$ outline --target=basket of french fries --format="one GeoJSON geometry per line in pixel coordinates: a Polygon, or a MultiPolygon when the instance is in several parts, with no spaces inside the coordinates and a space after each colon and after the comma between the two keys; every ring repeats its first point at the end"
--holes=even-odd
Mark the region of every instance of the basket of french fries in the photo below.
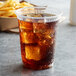
{"type": "Polygon", "coordinates": [[[18,8],[29,7],[33,7],[33,5],[29,3],[25,2],[21,2],[20,4],[19,0],[5,0],[7,1],[2,1],[4,2],[0,1],[0,31],[4,31],[12,28],[18,27],[18,24],[17,19],[15,14],[15,10],[20,9],[18,8]]]}

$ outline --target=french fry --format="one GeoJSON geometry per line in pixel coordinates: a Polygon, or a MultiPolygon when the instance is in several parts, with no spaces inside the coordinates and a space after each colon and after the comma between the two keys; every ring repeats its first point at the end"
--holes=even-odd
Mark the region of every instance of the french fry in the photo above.
{"type": "Polygon", "coordinates": [[[15,13],[14,12],[15,10],[21,8],[26,7],[30,7],[34,6],[26,2],[19,3],[19,0],[8,0],[4,2],[0,2],[0,17],[16,17],[15,13]]]}
{"type": "Polygon", "coordinates": [[[13,7],[8,7],[4,8],[1,8],[0,11],[6,11],[11,10],[15,10],[15,8],[13,7]]]}
{"type": "Polygon", "coordinates": [[[14,10],[13,10],[11,11],[10,11],[6,13],[5,12],[5,16],[9,17],[13,15],[14,14],[14,10]]]}
{"type": "Polygon", "coordinates": [[[0,16],[4,15],[6,12],[7,11],[0,11],[0,16]]]}
{"type": "Polygon", "coordinates": [[[21,5],[30,7],[33,6],[28,3],[22,2],[21,5]]]}
{"type": "Polygon", "coordinates": [[[3,16],[8,16],[6,17],[13,15],[14,14],[14,10],[9,11],[5,12],[7,11],[0,11],[0,15],[3,16]]]}
{"type": "Polygon", "coordinates": [[[13,13],[11,17],[17,17],[15,13],[13,13]]]}
{"type": "Polygon", "coordinates": [[[0,4],[0,8],[4,7],[8,7],[9,3],[5,1],[1,6],[0,4]]]}

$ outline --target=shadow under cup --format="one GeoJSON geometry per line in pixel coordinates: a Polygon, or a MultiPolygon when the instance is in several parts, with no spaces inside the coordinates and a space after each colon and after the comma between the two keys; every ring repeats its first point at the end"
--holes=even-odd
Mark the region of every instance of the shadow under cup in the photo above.
{"type": "Polygon", "coordinates": [[[20,36],[21,52],[22,60],[25,67],[33,69],[46,69],[50,67],[52,67],[53,62],[54,58],[54,50],[55,40],[55,36],[56,30],[55,32],[56,24],[60,18],[61,17],[61,13],[58,11],[49,7],[50,8],[46,7],[26,7],[28,8],[23,8],[16,10],[16,14],[18,19],[19,27],[20,36]]]}

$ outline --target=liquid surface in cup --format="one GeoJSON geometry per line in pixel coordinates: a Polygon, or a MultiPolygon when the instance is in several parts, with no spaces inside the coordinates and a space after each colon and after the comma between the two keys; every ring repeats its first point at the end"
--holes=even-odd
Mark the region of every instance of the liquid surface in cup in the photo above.
{"type": "MultiPolygon", "coordinates": [[[[23,21],[22,20],[18,20],[19,24],[20,36],[21,50],[22,60],[25,66],[29,68],[36,69],[43,69],[48,68],[48,65],[51,64],[52,64],[53,60],[54,51],[55,37],[55,28],[57,21],[47,22],[46,22],[42,19],[27,19],[23,21]]],[[[35,14],[32,14],[27,16],[40,17],[44,16],[48,16],[51,14],[37,14],[39,15],[35,14]]]]}

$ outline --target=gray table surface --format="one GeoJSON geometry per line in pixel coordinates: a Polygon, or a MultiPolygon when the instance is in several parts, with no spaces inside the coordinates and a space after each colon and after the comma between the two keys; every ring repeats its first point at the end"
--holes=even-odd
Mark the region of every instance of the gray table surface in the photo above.
{"type": "Polygon", "coordinates": [[[19,38],[19,34],[10,33],[0,32],[0,76],[76,76],[76,26],[73,26],[69,25],[69,19],[68,21],[69,15],[69,10],[70,0],[41,0],[41,3],[40,1],[39,3],[40,0],[37,0],[39,2],[35,2],[37,1],[35,0],[30,1],[33,3],[41,4],[45,4],[54,7],[56,7],[65,13],[62,15],[66,16],[66,20],[63,22],[59,24],[58,23],[56,38],[55,56],[54,60],[54,64],[53,68],[48,69],[44,70],[36,71],[27,69],[22,67],[21,54],[20,49],[19,38]]]}

